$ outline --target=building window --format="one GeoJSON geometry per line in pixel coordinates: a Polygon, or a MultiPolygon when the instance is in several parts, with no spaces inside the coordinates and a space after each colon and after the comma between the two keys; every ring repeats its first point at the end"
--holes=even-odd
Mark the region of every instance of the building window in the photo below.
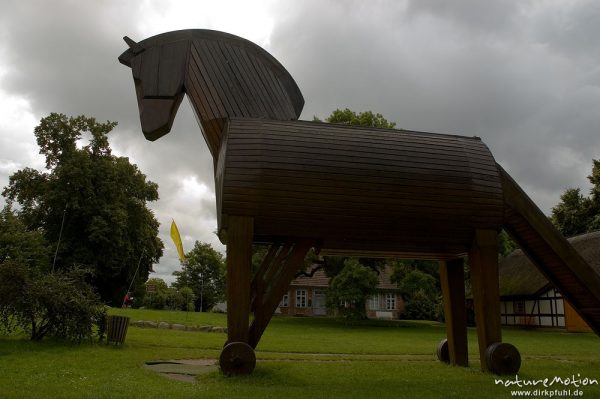
{"type": "Polygon", "coordinates": [[[369,310],[378,310],[379,308],[379,296],[380,295],[376,294],[371,296],[368,298],[368,305],[367,305],[369,310]]]}
{"type": "Polygon", "coordinates": [[[386,296],[386,310],[395,310],[396,308],[396,297],[394,293],[387,293],[386,296]]]}
{"type": "Polygon", "coordinates": [[[289,294],[287,293],[285,294],[284,294],[281,301],[279,306],[282,307],[288,307],[289,305],[289,294]]]}
{"type": "Polygon", "coordinates": [[[297,290],[296,291],[296,308],[305,308],[307,305],[307,290],[303,289],[299,289],[297,290]]]}

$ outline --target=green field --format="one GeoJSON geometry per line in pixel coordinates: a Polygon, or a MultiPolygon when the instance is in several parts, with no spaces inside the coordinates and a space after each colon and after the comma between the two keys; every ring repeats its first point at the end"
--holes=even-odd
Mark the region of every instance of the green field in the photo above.
{"type": "MultiPolygon", "coordinates": [[[[271,323],[257,349],[257,368],[252,376],[227,378],[214,371],[200,376],[195,384],[170,380],[144,367],[146,360],[217,358],[226,337],[223,333],[194,332],[130,327],[123,347],[86,343],[80,345],[48,340],[33,343],[22,337],[0,337],[0,398],[309,398],[509,398],[513,389],[494,384],[496,377],[479,371],[475,330],[469,330],[470,368],[449,367],[437,361],[434,354],[435,346],[445,335],[443,325],[431,322],[383,321],[348,323],[332,319],[277,317],[271,323]]],[[[509,329],[503,332],[504,340],[518,346],[524,361],[518,378],[530,381],[573,376],[600,380],[600,339],[593,334],[571,334],[555,331],[509,329]]],[[[148,320],[191,325],[205,325],[226,326],[225,315],[142,310],[112,309],[111,314],[126,314],[134,320],[148,320]]],[[[532,392],[536,389],[583,391],[583,397],[600,398],[600,387],[596,385],[579,387],[556,384],[548,389],[540,386],[522,388],[532,392]]]]}

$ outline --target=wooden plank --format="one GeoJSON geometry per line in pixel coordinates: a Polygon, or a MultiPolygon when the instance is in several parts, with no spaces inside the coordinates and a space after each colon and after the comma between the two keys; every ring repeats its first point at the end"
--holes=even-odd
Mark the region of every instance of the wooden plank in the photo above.
{"type": "Polygon", "coordinates": [[[332,152],[352,152],[360,155],[364,154],[373,157],[388,155],[397,157],[418,156],[425,159],[438,160],[442,159],[457,162],[462,162],[463,164],[480,166],[498,171],[488,156],[481,155],[477,153],[465,154],[455,150],[438,147],[433,144],[426,146],[417,146],[404,143],[393,146],[377,143],[373,143],[368,147],[361,145],[344,146],[340,143],[332,139],[316,138],[302,138],[271,137],[264,135],[229,134],[236,140],[231,150],[240,150],[248,152],[265,148],[276,150],[284,148],[293,148],[299,153],[328,155],[332,152]]]}
{"type": "Polygon", "coordinates": [[[295,129],[291,123],[303,123],[299,121],[288,122],[290,129],[272,130],[267,129],[274,128],[267,123],[250,125],[243,129],[238,122],[230,134],[241,142],[251,143],[258,137],[269,140],[276,145],[297,142],[312,143],[319,146],[335,144],[340,147],[346,147],[352,149],[368,148],[372,146],[378,149],[407,148],[414,151],[419,149],[441,154],[456,155],[461,153],[478,158],[491,164],[493,159],[485,146],[478,146],[471,150],[459,140],[441,140],[437,138],[432,138],[398,134],[396,138],[385,135],[374,135],[354,136],[356,132],[343,130],[332,132],[323,124],[315,123],[314,131],[310,131],[295,129]]]}
{"type": "Polygon", "coordinates": [[[252,246],[253,236],[253,221],[252,217],[236,216],[230,215],[227,238],[227,298],[228,306],[227,315],[228,337],[229,342],[248,342],[250,303],[251,269],[252,246]]]}
{"type": "Polygon", "coordinates": [[[209,119],[227,116],[224,103],[221,101],[219,92],[221,89],[217,82],[214,81],[203,58],[203,50],[199,44],[200,43],[193,42],[190,54],[190,65],[196,66],[190,69],[196,80],[190,80],[191,85],[203,93],[203,97],[208,105],[207,109],[212,110],[209,119]]]}
{"type": "Polygon", "coordinates": [[[377,198],[384,198],[395,197],[401,192],[404,196],[436,198],[436,196],[443,197],[449,196],[453,199],[460,199],[466,202],[482,202],[490,204],[496,204],[501,208],[503,204],[502,197],[497,192],[479,191],[466,191],[462,185],[447,185],[437,186],[434,181],[427,184],[422,181],[416,180],[407,181],[403,180],[393,181],[389,184],[383,184],[365,179],[361,181],[350,181],[343,179],[336,179],[332,177],[328,179],[324,176],[320,179],[311,177],[303,178],[301,186],[295,179],[282,175],[264,176],[232,174],[230,169],[227,176],[228,186],[234,188],[248,188],[263,187],[272,191],[280,187],[291,187],[291,191],[308,192],[329,192],[334,193],[347,192],[352,196],[358,196],[368,193],[377,198]]]}
{"type": "Polygon", "coordinates": [[[501,202],[494,198],[466,198],[462,196],[454,197],[450,192],[439,191],[432,197],[418,193],[398,190],[395,195],[385,195],[369,195],[366,191],[356,188],[349,187],[347,191],[338,188],[328,190],[311,189],[305,186],[291,187],[287,188],[274,185],[233,185],[229,179],[224,187],[225,200],[231,200],[235,198],[244,199],[249,202],[269,200],[275,202],[301,200],[308,200],[316,204],[332,202],[334,206],[352,208],[355,203],[358,207],[370,204],[385,204],[397,206],[410,206],[445,209],[468,209],[475,214],[481,212],[488,214],[495,211],[502,217],[501,202]],[[446,202],[439,201],[435,197],[446,194],[446,202]],[[473,209],[474,204],[478,207],[473,209]]]}
{"type": "Polygon", "coordinates": [[[486,350],[491,344],[502,341],[501,331],[499,281],[498,266],[498,239],[496,230],[476,230],[472,248],[469,253],[469,260],[471,280],[479,347],[481,370],[490,371],[486,356],[486,350]]]}
{"type": "Polygon", "coordinates": [[[182,41],[168,44],[161,46],[158,68],[159,81],[158,82],[158,92],[164,95],[174,95],[180,91],[183,86],[186,67],[187,55],[189,51],[190,44],[186,41],[182,41]],[[174,78],[179,76],[179,80],[174,78]]]}
{"type": "Polygon", "coordinates": [[[440,261],[440,280],[443,298],[444,312],[450,359],[450,364],[461,366],[468,367],[468,350],[467,327],[467,321],[464,278],[463,259],[455,259],[446,261],[440,261]]]}
{"type": "Polygon", "coordinates": [[[280,84],[272,68],[268,68],[266,64],[262,62],[256,57],[250,57],[250,62],[264,86],[270,94],[269,99],[274,110],[281,109],[285,115],[294,115],[298,117],[295,113],[288,95],[284,92],[285,90],[280,84]]]}
{"type": "Polygon", "coordinates": [[[327,186],[346,187],[353,185],[360,187],[372,187],[376,190],[390,188],[390,190],[403,189],[407,186],[416,190],[425,189],[437,189],[452,190],[458,193],[469,194],[468,191],[472,191],[474,196],[485,195],[492,195],[496,198],[502,199],[501,186],[493,186],[470,184],[470,190],[465,190],[465,179],[461,178],[438,179],[434,176],[419,176],[414,173],[399,173],[385,176],[372,171],[364,171],[364,173],[349,174],[332,171],[326,174],[321,170],[301,172],[294,170],[286,170],[247,168],[239,168],[228,165],[227,172],[228,180],[235,181],[247,181],[259,184],[263,182],[278,182],[285,185],[300,179],[314,186],[327,186]]]}
{"type": "Polygon", "coordinates": [[[222,117],[233,116],[243,117],[249,115],[241,103],[241,99],[237,96],[232,94],[230,85],[233,84],[227,80],[223,70],[226,66],[224,61],[218,58],[218,54],[214,52],[211,45],[211,41],[198,41],[197,45],[201,52],[202,61],[206,68],[209,77],[217,89],[218,98],[223,104],[226,113],[222,117]]]}
{"type": "Polygon", "coordinates": [[[366,143],[383,143],[390,144],[402,142],[412,146],[428,145],[437,144],[441,151],[448,148],[461,149],[466,152],[491,157],[489,150],[485,144],[479,140],[471,140],[455,136],[423,133],[403,130],[359,127],[355,126],[304,121],[286,121],[231,117],[232,121],[235,127],[233,134],[239,134],[250,138],[258,132],[265,137],[274,140],[305,140],[309,138],[317,140],[321,138],[326,141],[337,138],[341,140],[341,145],[349,145],[357,147],[366,143]]]}
{"type": "Polygon", "coordinates": [[[337,162],[339,166],[346,168],[348,164],[361,168],[382,168],[386,170],[404,170],[417,169],[423,171],[435,171],[440,170],[450,172],[456,172],[467,177],[481,176],[484,178],[497,179],[498,173],[496,168],[482,167],[475,171],[471,170],[472,165],[466,160],[457,161],[439,158],[423,158],[415,154],[405,157],[399,157],[381,154],[377,157],[374,153],[368,157],[364,157],[352,150],[343,152],[339,151],[323,152],[319,158],[318,151],[302,153],[292,148],[275,148],[265,147],[256,150],[238,149],[237,143],[230,138],[231,143],[230,154],[238,162],[268,162],[298,164],[315,164],[328,165],[328,162],[337,162]]]}
{"type": "Polygon", "coordinates": [[[276,118],[271,108],[268,103],[267,99],[269,95],[262,85],[257,84],[257,78],[248,64],[247,55],[245,50],[238,46],[222,46],[221,48],[223,52],[228,54],[237,61],[232,63],[232,68],[235,68],[236,74],[241,82],[246,88],[248,98],[255,102],[260,111],[259,115],[266,116],[270,118],[276,118]]]}
{"type": "Polygon", "coordinates": [[[247,100],[246,96],[240,85],[239,80],[231,70],[230,62],[223,55],[219,48],[218,43],[211,41],[204,41],[202,43],[209,54],[209,58],[213,63],[214,72],[221,84],[222,91],[221,98],[226,97],[231,105],[235,105],[230,112],[233,115],[240,117],[250,117],[254,116],[252,110],[251,105],[247,100]]]}

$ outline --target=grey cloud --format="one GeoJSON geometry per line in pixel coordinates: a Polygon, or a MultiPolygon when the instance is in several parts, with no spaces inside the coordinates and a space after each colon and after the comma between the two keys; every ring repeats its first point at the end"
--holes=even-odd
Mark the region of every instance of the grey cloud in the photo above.
{"type": "MultiPolygon", "coordinates": [[[[326,117],[335,107],[377,111],[407,129],[480,136],[500,162],[547,213],[557,202],[565,187],[585,186],[593,158],[600,158],[600,146],[598,138],[600,90],[600,54],[598,46],[600,6],[591,1],[576,1],[568,4],[531,1],[351,1],[306,0],[299,2],[281,2],[273,4],[275,26],[267,49],[293,74],[307,102],[301,118],[326,117]]],[[[115,60],[125,47],[120,37],[126,34],[138,40],[145,38],[137,29],[138,6],[127,2],[34,2],[25,0],[5,5],[0,19],[0,47],[6,64],[14,65],[0,80],[3,90],[29,99],[36,118],[52,111],[91,115],[120,122],[110,139],[118,153],[131,158],[160,188],[160,201],[152,205],[162,225],[161,234],[168,249],[159,269],[166,275],[179,265],[169,243],[168,228],[172,217],[190,237],[220,245],[212,232],[216,226],[214,201],[202,197],[195,202],[178,196],[178,177],[192,176],[212,190],[214,186],[212,161],[188,103],[183,103],[170,134],[153,143],[145,141],[140,130],[135,95],[130,71],[115,60]]],[[[0,155],[7,162],[17,159],[0,155]]],[[[158,3],[149,3],[145,7],[156,7],[158,3]]],[[[218,21],[209,27],[219,29],[218,21]]]]}

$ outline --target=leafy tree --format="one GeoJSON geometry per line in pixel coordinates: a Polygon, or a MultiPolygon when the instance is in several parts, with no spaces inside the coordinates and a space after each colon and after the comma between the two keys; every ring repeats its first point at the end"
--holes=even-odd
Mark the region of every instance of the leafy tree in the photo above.
{"type": "Polygon", "coordinates": [[[195,309],[201,311],[207,311],[224,298],[225,288],[225,263],[222,254],[217,251],[209,244],[196,241],[193,249],[186,255],[187,261],[182,267],[182,271],[175,271],[176,280],[173,286],[179,289],[186,287],[192,288],[195,298],[195,309]]]}
{"type": "Polygon", "coordinates": [[[569,188],[560,196],[561,202],[552,209],[552,213],[551,220],[564,236],[571,236],[587,232],[590,221],[590,200],[582,195],[579,188],[569,188]]]}
{"type": "Polygon", "coordinates": [[[0,213],[0,263],[12,260],[22,263],[31,268],[42,270],[48,269],[50,258],[50,252],[47,243],[39,230],[28,231],[22,221],[12,210],[10,206],[6,206],[0,213]]]}
{"type": "Polygon", "coordinates": [[[431,299],[438,297],[440,292],[437,286],[438,282],[433,276],[417,269],[415,269],[406,274],[404,278],[397,284],[405,300],[409,300],[419,291],[431,299]]]}
{"type": "Polygon", "coordinates": [[[563,235],[567,236],[571,236],[600,229],[600,160],[593,160],[592,174],[587,177],[592,185],[589,197],[582,196],[580,188],[568,188],[561,196],[561,200],[558,205],[552,208],[551,220],[563,235]]]}
{"type": "Polygon", "coordinates": [[[366,302],[368,297],[375,293],[378,282],[377,274],[370,268],[363,265],[355,258],[349,258],[344,261],[344,267],[336,276],[331,279],[327,297],[327,301],[328,307],[338,310],[339,313],[348,318],[357,319],[362,319],[366,318],[366,302]]]}
{"type": "MultiPolygon", "coordinates": [[[[142,296],[140,301],[134,301],[134,307],[136,304],[136,302],[143,304],[144,308],[157,309],[165,309],[167,302],[168,292],[169,288],[167,284],[163,279],[157,278],[149,278],[145,284],[145,292],[142,296]],[[150,291],[149,290],[150,285],[152,287],[150,291]]],[[[137,297],[134,296],[134,298],[140,298],[139,296],[137,297]]]]}
{"type": "MultiPolygon", "coordinates": [[[[396,127],[396,123],[390,122],[379,113],[374,114],[372,111],[366,111],[357,113],[347,108],[343,110],[337,109],[330,114],[331,115],[324,120],[329,123],[330,123],[379,128],[387,128],[391,129],[396,127]]],[[[315,121],[321,121],[316,116],[312,119],[315,121]]]]}
{"type": "Polygon", "coordinates": [[[146,291],[141,302],[144,307],[154,309],[166,309],[190,311],[194,309],[194,304],[195,296],[192,289],[186,286],[179,288],[173,287],[169,287],[165,281],[159,278],[150,278],[146,283],[146,291]],[[153,288],[148,292],[149,287],[153,288]]]}
{"type": "Polygon", "coordinates": [[[439,276],[439,262],[420,260],[400,260],[396,259],[390,263],[393,269],[391,281],[396,283],[401,292],[405,305],[405,312],[400,316],[405,319],[424,320],[436,320],[439,318],[441,298],[441,292],[439,276]]]}
{"type": "Polygon", "coordinates": [[[157,262],[162,254],[163,243],[158,237],[158,222],[151,211],[147,208],[146,203],[158,199],[158,188],[156,184],[146,180],[146,176],[126,158],[112,155],[107,135],[117,124],[112,122],[100,123],[94,119],[83,116],[73,117],[53,113],[42,119],[34,131],[41,154],[46,157],[46,169],[41,172],[27,167],[13,174],[3,194],[11,202],[16,201],[20,206],[19,214],[29,229],[41,232],[53,249],[57,247],[56,268],[65,270],[76,264],[87,265],[93,272],[91,280],[103,299],[119,306],[139,263],[140,267],[134,287],[135,292],[146,279],[153,263],[157,262]],[[81,146],[81,141],[91,135],[89,145],[81,146]]]}

